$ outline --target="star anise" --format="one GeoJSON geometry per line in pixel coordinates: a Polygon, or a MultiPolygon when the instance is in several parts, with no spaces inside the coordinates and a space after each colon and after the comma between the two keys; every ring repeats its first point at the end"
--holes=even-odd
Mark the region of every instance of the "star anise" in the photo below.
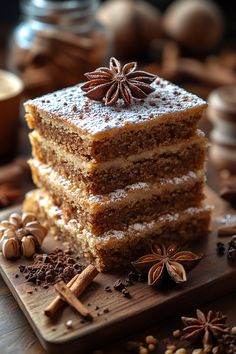
{"type": "Polygon", "coordinates": [[[196,318],[186,317],[181,317],[182,321],[186,327],[183,330],[183,335],[180,339],[185,340],[192,342],[198,341],[202,341],[203,346],[212,345],[216,339],[221,338],[224,334],[228,333],[229,329],[226,324],[226,317],[219,312],[214,313],[211,309],[206,316],[201,310],[197,309],[196,313],[197,317],[196,318]]]}
{"type": "Polygon", "coordinates": [[[136,261],[131,263],[138,271],[148,273],[148,285],[155,286],[159,284],[165,275],[168,275],[174,282],[179,283],[185,282],[187,280],[186,271],[190,270],[196,266],[202,258],[202,257],[195,254],[189,251],[181,251],[177,244],[171,244],[167,246],[160,243],[156,242],[151,245],[151,253],[141,257],[136,261]]]}
{"type": "Polygon", "coordinates": [[[6,207],[14,202],[20,195],[20,190],[14,187],[7,183],[3,183],[5,184],[0,185],[0,208],[2,207],[6,207]]]}
{"type": "Polygon", "coordinates": [[[80,87],[87,94],[85,94],[89,99],[100,101],[104,100],[105,105],[112,105],[117,102],[118,99],[123,99],[126,104],[131,104],[132,98],[143,99],[155,90],[150,84],[155,80],[156,76],[150,73],[142,71],[136,71],[137,63],[135,62],[127,63],[122,67],[120,63],[116,58],[112,57],[110,60],[109,68],[105,67],[101,67],[92,72],[86,73],[85,76],[90,80],[80,87]]]}

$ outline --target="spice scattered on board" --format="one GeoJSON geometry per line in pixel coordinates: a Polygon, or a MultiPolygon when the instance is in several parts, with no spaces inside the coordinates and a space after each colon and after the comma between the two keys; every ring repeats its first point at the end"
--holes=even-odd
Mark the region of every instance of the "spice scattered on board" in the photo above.
{"type": "Polygon", "coordinates": [[[40,285],[44,287],[62,280],[67,283],[70,280],[77,274],[81,273],[85,267],[80,262],[72,253],[70,250],[64,251],[60,249],[56,249],[54,252],[47,254],[36,254],[32,264],[28,266],[22,265],[19,266],[20,271],[25,274],[25,279],[29,282],[31,282],[37,285],[40,285]]]}

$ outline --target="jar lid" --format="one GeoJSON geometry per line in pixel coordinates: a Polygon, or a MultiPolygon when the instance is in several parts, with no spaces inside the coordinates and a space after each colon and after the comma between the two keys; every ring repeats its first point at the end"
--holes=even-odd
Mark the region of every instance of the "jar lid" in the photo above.
{"type": "Polygon", "coordinates": [[[210,95],[208,99],[209,107],[215,109],[213,110],[218,110],[223,112],[224,113],[235,114],[235,121],[236,119],[236,85],[229,85],[231,86],[227,86],[221,87],[213,91],[210,95]]]}

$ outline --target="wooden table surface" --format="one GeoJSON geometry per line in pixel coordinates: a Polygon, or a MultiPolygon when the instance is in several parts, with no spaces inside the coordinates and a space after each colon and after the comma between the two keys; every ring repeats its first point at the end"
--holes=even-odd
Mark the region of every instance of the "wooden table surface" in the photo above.
{"type": "MultiPolygon", "coordinates": [[[[0,354],[43,354],[45,351],[34,334],[23,314],[2,279],[0,277],[0,354]]],[[[102,349],[104,353],[114,354],[119,353],[125,353],[126,344],[128,340],[132,340],[143,341],[146,334],[151,334],[160,339],[171,336],[172,331],[180,326],[179,317],[167,318],[166,321],[158,322],[158,317],[156,320],[156,325],[150,328],[148,322],[146,324],[146,330],[140,333],[134,333],[132,337],[127,338],[125,332],[118,335],[123,339],[113,343],[104,343],[104,347],[97,349],[102,349]]],[[[203,304],[202,309],[220,310],[227,315],[229,325],[236,325],[236,293],[232,293],[227,296],[217,299],[213,302],[207,304],[203,304]]],[[[219,175],[209,163],[208,166],[208,184],[216,190],[219,188],[220,182],[219,175]]],[[[1,49],[0,51],[0,64],[3,63],[1,49]]],[[[206,122],[203,125],[206,131],[206,122]]]]}

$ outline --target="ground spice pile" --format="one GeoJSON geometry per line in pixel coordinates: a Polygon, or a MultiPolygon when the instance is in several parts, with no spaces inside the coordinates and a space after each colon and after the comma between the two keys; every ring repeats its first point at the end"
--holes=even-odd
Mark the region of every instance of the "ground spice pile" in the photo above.
{"type": "Polygon", "coordinates": [[[56,249],[55,251],[49,254],[36,254],[34,257],[33,262],[30,266],[20,265],[19,268],[20,272],[25,273],[25,279],[29,282],[31,282],[37,285],[40,285],[46,288],[50,285],[52,285],[59,281],[63,280],[66,283],[70,281],[75,275],[80,273],[84,270],[85,266],[79,262],[79,258],[74,256],[71,251],[64,251],[60,249],[56,249]]]}

